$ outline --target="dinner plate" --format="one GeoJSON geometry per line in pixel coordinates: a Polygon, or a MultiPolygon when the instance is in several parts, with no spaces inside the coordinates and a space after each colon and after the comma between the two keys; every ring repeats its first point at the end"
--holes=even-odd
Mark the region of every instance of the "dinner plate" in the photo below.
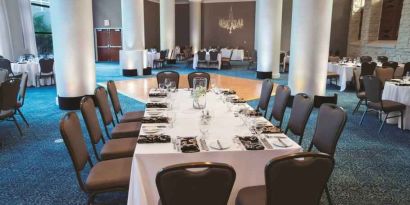
{"type": "Polygon", "coordinates": [[[225,140],[224,140],[214,140],[210,141],[209,145],[212,149],[219,150],[225,150],[230,148],[232,144],[232,142],[225,140]],[[219,145],[218,146],[218,141],[219,141],[219,145]]]}
{"type": "Polygon", "coordinates": [[[147,128],[149,127],[145,127],[142,129],[144,133],[149,134],[153,134],[158,132],[162,130],[160,129],[155,127],[151,127],[147,128]]]}
{"type": "Polygon", "coordinates": [[[159,111],[147,111],[147,114],[151,116],[157,116],[163,113],[159,111]]]}
{"type": "Polygon", "coordinates": [[[150,101],[153,102],[160,102],[163,100],[159,98],[150,98],[150,101]]]}
{"type": "Polygon", "coordinates": [[[272,137],[274,138],[270,138],[269,142],[270,142],[276,146],[279,147],[285,148],[290,147],[292,146],[290,142],[289,142],[287,138],[277,137],[272,137]]]}

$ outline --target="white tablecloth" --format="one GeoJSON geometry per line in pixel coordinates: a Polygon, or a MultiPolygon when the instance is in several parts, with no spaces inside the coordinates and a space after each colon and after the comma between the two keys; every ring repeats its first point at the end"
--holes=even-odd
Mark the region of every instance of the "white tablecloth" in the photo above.
{"type": "MultiPolygon", "coordinates": [[[[194,54],[193,63],[193,69],[196,69],[198,66],[198,54],[196,53],[194,54]]],[[[221,53],[219,53],[217,57],[218,63],[218,67],[217,67],[220,71],[221,67],[221,53]]],[[[210,54],[208,51],[206,54],[205,60],[206,58],[206,61],[209,61],[210,59],[210,54]]]]}
{"type": "Polygon", "coordinates": [[[231,54],[231,50],[233,52],[232,55],[232,56],[231,60],[236,61],[243,61],[244,59],[244,50],[242,49],[229,49],[223,48],[222,50],[221,48],[221,52],[222,58],[229,58],[231,54]]]}
{"type": "MultiPolygon", "coordinates": [[[[155,182],[156,174],[164,167],[180,163],[195,162],[215,162],[226,163],[232,166],[236,172],[236,180],[228,204],[233,205],[238,192],[242,188],[247,186],[264,185],[264,170],[265,166],[271,159],[282,155],[300,152],[302,149],[298,144],[286,137],[286,142],[292,147],[284,148],[279,148],[273,145],[274,149],[270,150],[252,151],[245,151],[236,144],[232,144],[230,149],[223,151],[217,151],[213,150],[194,153],[180,153],[173,149],[172,143],[160,144],[137,144],[133,159],[128,199],[128,205],[157,205],[159,198],[155,182]]],[[[231,142],[234,135],[250,135],[250,131],[243,125],[241,120],[232,113],[227,111],[227,107],[212,93],[207,93],[207,109],[211,110],[212,118],[209,130],[209,136],[208,143],[217,138],[231,142]]],[[[190,96],[190,92],[180,90],[177,94],[176,106],[174,109],[176,112],[176,121],[173,128],[164,132],[172,137],[181,136],[200,136],[198,125],[200,115],[200,111],[192,108],[192,100],[190,96]]]]}
{"type": "MultiPolygon", "coordinates": [[[[27,72],[28,76],[27,86],[29,87],[34,86],[38,86],[40,85],[36,85],[36,74],[37,76],[40,72],[40,66],[38,62],[28,62],[24,63],[11,63],[11,68],[14,73],[20,73],[27,72]]],[[[41,79],[40,82],[41,85],[49,85],[52,83],[50,78],[46,78],[48,79],[41,79]]]]}
{"type": "Polygon", "coordinates": [[[159,59],[160,59],[160,53],[158,52],[147,52],[147,67],[151,67],[152,69],[153,65],[154,60],[159,59]]]}
{"type": "MultiPolygon", "coordinates": [[[[406,109],[404,115],[403,123],[404,125],[404,129],[410,130],[410,86],[398,86],[390,82],[386,82],[384,88],[383,92],[382,99],[386,100],[390,100],[394,101],[399,102],[406,105],[406,109]]],[[[400,119],[398,118],[392,118],[387,121],[387,123],[397,123],[399,127],[400,128],[401,128],[400,119]]],[[[400,113],[393,113],[389,115],[395,115],[400,113]]]]}
{"type": "Polygon", "coordinates": [[[355,68],[361,70],[361,67],[355,64],[351,63],[342,64],[336,63],[328,63],[328,71],[330,72],[334,72],[338,74],[339,74],[338,86],[340,86],[340,91],[344,91],[346,88],[346,83],[352,80],[353,74],[353,69],[355,68]]]}

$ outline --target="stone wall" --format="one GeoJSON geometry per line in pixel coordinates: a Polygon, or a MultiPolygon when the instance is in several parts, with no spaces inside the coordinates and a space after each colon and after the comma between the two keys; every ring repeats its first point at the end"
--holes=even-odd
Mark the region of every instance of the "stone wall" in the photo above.
{"type": "Polygon", "coordinates": [[[359,40],[360,10],[354,9],[352,10],[349,28],[349,34],[348,55],[353,57],[358,56],[368,55],[374,58],[378,56],[387,56],[391,60],[404,63],[406,62],[410,62],[410,0],[404,0],[403,3],[402,14],[400,22],[398,41],[379,41],[378,39],[380,19],[381,19],[381,12],[383,0],[366,0],[363,9],[363,15],[361,35],[361,39],[359,40]]]}

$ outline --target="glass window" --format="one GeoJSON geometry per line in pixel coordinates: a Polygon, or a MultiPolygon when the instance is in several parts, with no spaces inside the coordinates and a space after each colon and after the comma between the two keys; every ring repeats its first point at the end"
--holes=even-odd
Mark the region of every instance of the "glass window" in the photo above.
{"type": "Polygon", "coordinates": [[[38,54],[41,55],[48,55],[53,53],[52,32],[51,28],[50,15],[49,6],[49,2],[44,0],[32,0],[32,4],[31,8],[32,8],[33,21],[36,39],[38,54]]]}
{"type": "Polygon", "coordinates": [[[403,0],[384,0],[383,2],[381,16],[379,34],[379,40],[397,40],[398,36],[399,26],[400,28],[400,22],[403,4],[403,0]]]}

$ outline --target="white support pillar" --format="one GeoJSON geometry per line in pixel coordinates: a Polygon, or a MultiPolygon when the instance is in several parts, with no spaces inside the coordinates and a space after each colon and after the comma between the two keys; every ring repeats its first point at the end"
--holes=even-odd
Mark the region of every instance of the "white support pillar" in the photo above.
{"type": "Polygon", "coordinates": [[[175,48],[175,0],[160,0],[160,38],[161,50],[169,49],[170,50],[175,48]]]}
{"type": "Polygon", "coordinates": [[[190,0],[189,4],[190,10],[190,43],[192,47],[193,53],[194,53],[198,52],[201,48],[201,1],[203,0],[190,0]]]}
{"type": "Polygon", "coordinates": [[[147,67],[147,53],[145,49],[145,42],[144,19],[144,0],[121,0],[122,20],[122,30],[123,42],[122,44],[123,48],[120,52],[120,64],[123,70],[123,76],[130,76],[143,75],[143,69],[147,67]]]}
{"type": "Polygon", "coordinates": [[[291,37],[289,85],[292,91],[292,94],[302,93],[306,93],[310,95],[325,95],[326,89],[327,67],[329,50],[331,25],[333,0],[293,0],[292,24],[291,37]]]}
{"type": "Polygon", "coordinates": [[[281,29],[282,19],[282,8],[283,0],[256,0],[256,28],[257,30],[255,39],[257,40],[257,74],[257,78],[263,79],[266,78],[279,78],[280,76],[279,70],[280,62],[281,29]]]}
{"type": "Polygon", "coordinates": [[[96,77],[94,53],[93,19],[92,10],[92,0],[51,0],[51,23],[53,31],[54,63],[58,101],[60,109],[79,109],[81,98],[86,95],[93,95],[96,84],[96,77]]]}

